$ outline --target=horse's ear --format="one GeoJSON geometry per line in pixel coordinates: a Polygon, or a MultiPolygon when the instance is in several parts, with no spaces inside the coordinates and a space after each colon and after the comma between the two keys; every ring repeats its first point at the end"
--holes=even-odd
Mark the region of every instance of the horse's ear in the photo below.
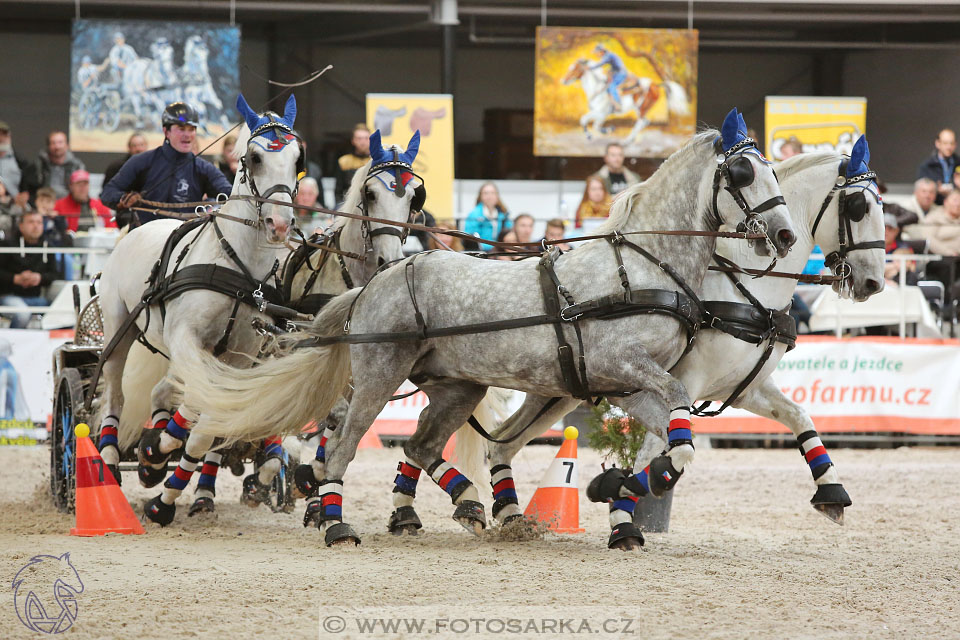
{"type": "Polygon", "coordinates": [[[244,119],[248,126],[251,130],[255,129],[257,123],[259,119],[258,115],[250,108],[242,94],[238,94],[236,106],[238,111],[244,119]]]}
{"type": "Polygon", "coordinates": [[[383,149],[381,139],[381,133],[378,128],[374,133],[370,135],[369,142],[369,148],[370,156],[376,161],[383,153],[383,149]]]}
{"type": "Polygon", "coordinates": [[[291,93],[286,102],[284,110],[283,119],[286,124],[292,128],[294,125],[297,114],[297,106],[295,96],[291,93]]]}
{"type": "Polygon", "coordinates": [[[737,119],[738,117],[738,131],[742,133],[746,137],[748,133],[748,129],[742,114],[738,112],[737,119]]]}
{"type": "Polygon", "coordinates": [[[410,164],[412,165],[418,153],[420,142],[420,131],[418,128],[411,138],[403,155],[404,159],[410,164]]]}
{"type": "Polygon", "coordinates": [[[727,114],[721,127],[721,137],[723,150],[725,151],[737,143],[737,133],[739,126],[738,113],[736,107],[727,114]]]}
{"type": "Polygon", "coordinates": [[[853,147],[850,160],[847,165],[846,176],[850,177],[861,172],[861,165],[866,166],[869,160],[869,150],[865,136],[861,136],[856,142],[853,147]]]}

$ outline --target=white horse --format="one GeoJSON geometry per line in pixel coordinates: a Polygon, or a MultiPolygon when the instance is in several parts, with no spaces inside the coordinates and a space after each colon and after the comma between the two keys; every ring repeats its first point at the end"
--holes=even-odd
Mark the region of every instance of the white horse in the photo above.
{"type": "MultiPolygon", "coordinates": [[[[863,300],[884,288],[883,212],[873,175],[868,168],[869,152],[865,138],[860,139],[848,163],[840,153],[801,154],[776,166],[777,172],[799,239],[788,257],[778,263],[778,270],[799,274],[817,243],[826,254],[837,259],[835,271],[849,276],[833,286],[842,296],[863,300]],[[841,247],[838,229],[849,222],[846,245],[841,247]],[[842,193],[845,203],[843,213],[838,202],[842,193]]],[[[817,487],[812,506],[835,522],[842,523],[843,508],[852,504],[807,412],[781,392],[771,377],[791,340],[779,342],[772,337],[751,343],[719,330],[706,330],[700,335],[692,350],[669,371],[684,384],[692,399],[727,401],[754,369],[769,345],[773,350],[753,380],[731,404],[785,424],[794,432],[817,487]]],[[[549,399],[530,395],[519,410],[493,436],[504,440],[521,431],[522,435],[510,443],[490,444],[490,461],[496,482],[504,483],[493,493],[501,508],[494,510],[494,516],[504,522],[521,516],[516,500],[505,500],[505,488],[513,488],[511,460],[524,445],[577,406],[578,400],[564,398],[534,421],[549,399]]],[[[620,500],[631,512],[637,498],[651,492],[660,497],[663,488],[658,475],[650,472],[650,463],[671,438],[651,414],[640,420],[649,430],[631,476],[620,469],[609,469],[595,479],[588,493],[592,499],[612,502],[611,512],[620,500]]],[[[789,309],[797,280],[781,277],[737,278],[764,308],[775,310],[789,309]]],[[[704,282],[704,300],[751,304],[726,273],[709,272],[704,282]]],[[[745,268],[763,269],[764,265],[738,242],[720,239],[717,254],[745,268]]],[[[629,189],[626,198],[643,191],[643,186],[629,189]]],[[[458,438],[473,436],[462,430],[458,438]]],[[[761,335],[755,326],[753,338],[761,335]]]]}
{"type": "MultiPolygon", "coordinates": [[[[156,220],[133,230],[119,242],[105,265],[100,296],[105,342],[117,341],[102,368],[105,386],[101,407],[100,445],[104,461],[115,468],[119,460],[118,426],[124,400],[122,385],[126,355],[139,335],[175,363],[191,350],[220,351],[225,358],[239,366],[249,366],[250,345],[259,344],[249,319],[258,312],[252,307],[252,292],[270,278],[275,268],[276,254],[296,220],[293,208],[231,199],[224,204],[220,213],[238,220],[212,218],[186,233],[172,249],[164,272],[157,269],[166,242],[182,223],[175,220],[156,220]],[[211,286],[191,287],[173,298],[157,297],[144,307],[145,283],[162,281],[175,272],[199,274],[204,264],[234,271],[236,279],[218,290],[211,286]],[[133,326],[123,330],[126,319],[136,309],[141,311],[133,326]],[[232,295],[217,292],[232,288],[232,295]]],[[[236,148],[244,151],[243,166],[233,185],[233,197],[257,194],[294,201],[301,150],[297,144],[277,145],[278,129],[262,127],[266,122],[291,132],[296,115],[296,102],[291,94],[282,119],[275,114],[256,115],[239,96],[238,107],[248,123],[236,148]]],[[[167,430],[150,429],[148,446],[140,445],[140,477],[163,476],[169,454],[182,444],[203,403],[181,407],[171,419],[168,411],[174,404],[174,388],[168,375],[152,389],[153,421],[167,430]]],[[[185,454],[180,468],[192,471],[196,464],[185,454]]],[[[131,425],[137,431],[142,423],[131,425]]]]}
{"type": "Polygon", "coordinates": [[[607,91],[607,73],[599,68],[591,68],[589,60],[579,59],[573,63],[560,81],[566,85],[579,80],[588,102],[588,112],[581,117],[579,122],[588,140],[610,131],[609,127],[603,127],[605,120],[612,116],[635,113],[637,120],[627,137],[623,139],[622,144],[629,145],[636,141],[642,130],[651,123],[645,115],[659,98],[662,90],[666,95],[668,115],[689,115],[689,99],[683,87],[677,82],[666,80],[658,83],[647,77],[638,77],[630,74],[623,84],[628,87],[621,97],[619,108],[607,91]]]}
{"type": "Polygon", "coordinates": [[[138,126],[142,126],[144,106],[152,107],[158,113],[162,112],[167,103],[179,100],[179,89],[174,62],[174,50],[166,39],[160,39],[151,44],[151,52],[154,58],[139,57],[124,68],[119,89],[122,99],[128,101],[137,120],[138,126]]]}
{"type": "MultiPolygon", "coordinates": [[[[448,252],[423,253],[379,274],[362,290],[356,289],[331,301],[306,333],[333,342],[262,362],[255,372],[230,367],[200,352],[178,366],[186,396],[205,399],[203,432],[235,442],[287,430],[329,410],[352,374],[353,394],[345,425],[327,458],[318,493],[308,503],[305,521],[326,530],[326,544],[360,542],[356,533],[342,519],[343,475],[364,433],[403,380],[409,378],[430,396],[416,432],[404,447],[410,467],[426,470],[457,505],[454,518],[473,531],[486,524],[475,486],[441,456],[449,436],[465,422],[491,385],[545,395],[628,392],[618,403],[628,412],[652,411],[662,423],[691,401],[682,386],[664,370],[676,362],[687,346],[685,303],[680,302],[679,281],[698,291],[715,245],[713,237],[643,236],[641,248],[620,236],[644,229],[717,229],[721,223],[737,225],[748,211],[754,223],[761,211],[770,243],[784,256],[795,240],[773,171],[746,136],[746,125],[733,109],[719,134],[710,130],[697,135],[646,181],[649,209],[617,206],[602,233],[611,233],[610,241],[593,241],[555,260],[553,270],[562,287],[544,284],[540,266],[533,261],[507,262],[484,261],[448,252]],[[603,320],[582,320],[578,326],[586,356],[578,375],[557,361],[558,341],[575,341],[573,327],[558,336],[564,313],[547,315],[558,320],[539,324],[558,290],[576,301],[624,300],[624,285],[617,273],[629,274],[631,291],[665,290],[679,315],[626,314],[603,320]],[[486,332],[430,336],[432,331],[491,322],[516,322],[518,318],[535,318],[534,324],[486,332]],[[643,255],[644,251],[671,263],[670,271],[643,255]],[[399,332],[407,339],[392,342],[382,334],[399,332]],[[271,382],[270,393],[262,393],[265,379],[271,382]],[[624,268],[617,271],[618,251],[624,268]]],[[[670,458],[681,467],[692,459],[693,447],[684,441],[670,450],[670,458]]],[[[571,347],[560,348],[561,360],[571,347]]]]}

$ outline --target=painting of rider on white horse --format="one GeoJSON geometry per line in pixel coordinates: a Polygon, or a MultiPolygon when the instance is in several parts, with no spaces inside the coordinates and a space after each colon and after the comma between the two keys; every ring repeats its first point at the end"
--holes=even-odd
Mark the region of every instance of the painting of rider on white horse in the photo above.
{"type": "Polygon", "coordinates": [[[627,155],[642,157],[667,157],[695,133],[696,117],[697,32],[685,30],[548,28],[538,28],[535,94],[535,154],[540,155],[567,155],[600,156],[608,143],[617,142],[623,146],[627,155]]]}

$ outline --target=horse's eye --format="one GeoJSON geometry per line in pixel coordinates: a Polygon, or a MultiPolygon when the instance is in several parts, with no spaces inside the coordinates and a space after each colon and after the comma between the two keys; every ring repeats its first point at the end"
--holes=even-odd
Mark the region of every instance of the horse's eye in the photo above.
{"type": "Polygon", "coordinates": [[[365,196],[367,201],[370,202],[374,202],[376,199],[376,194],[373,190],[369,188],[365,190],[365,196]]]}
{"type": "Polygon", "coordinates": [[[251,161],[254,165],[258,165],[262,163],[262,158],[260,154],[253,154],[251,161]]]}

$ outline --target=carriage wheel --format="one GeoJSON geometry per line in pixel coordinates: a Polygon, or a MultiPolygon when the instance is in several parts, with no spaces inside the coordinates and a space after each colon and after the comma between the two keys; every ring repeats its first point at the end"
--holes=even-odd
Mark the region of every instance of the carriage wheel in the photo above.
{"type": "Polygon", "coordinates": [[[56,392],[53,409],[53,422],[51,430],[51,462],[50,477],[51,493],[55,506],[62,512],[72,512],[74,508],[75,486],[75,439],[74,428],[82,420],[78,414],[83,411],[84,397],[84,384],[77,369],[67,368],[62,371],[55,388],[56,392]]]}
{"type": "Polygon", "coordinates": [[[77,119],[81,128],[86,129],[91,129],[96,126],[98,117],[97,112],[97,104],[96,96],[91,92],[85,92],[82,96],[78,104],[77,111],[77,119]]]}
{"type": "Polygon", "coordinates": [[[273,480],[270,488],[271,498],[270,507],[275,512],[283,512],[288,513],[293,511],[295,500],[293,494],[294,480],[288,454],[284,450],[283,454],[281,468],[273,480]]]}
{"type": "Polygon", "coordinates": [[[116,131],[120,122],[120,96],[115,92],[108,92],[103,98],[101,117],[102,117],[104,129],[111,132],[116,131]]]}

